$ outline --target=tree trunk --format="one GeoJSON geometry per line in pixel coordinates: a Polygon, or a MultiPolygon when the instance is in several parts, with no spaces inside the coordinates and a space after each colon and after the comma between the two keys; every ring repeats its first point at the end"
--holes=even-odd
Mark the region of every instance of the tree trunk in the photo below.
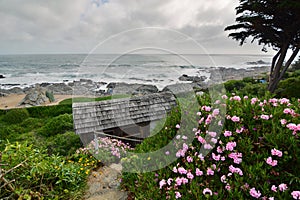
{"type": "Polygon", "coordinates": [[[299,48],[296,48],[293,52],[293,53],[288,60],[284,66],[283,65],[284,59],[286,56],[286,55],[288,48],[283,47],[280,51],[280,54],[277,53],[274,57],[273,60],[273,62],[276,58],[277,62],[275,68],[274,72],[273,69],[274,66],[272,62],[272,64],[268,89],[271,93],[274,93],[280,81],[283,77],[289,67],[297,55],[299,51],[299,48]],[[280,56],[278,60],[277,61],[278,56],[279,54],[280,56]]]}
{"type": "MultiPolygon", "coordinates": [[[[274,93],[279,81],[280,73],[281,69],[283,65],[284,59],[285,59],[288,48],[288,44],[286,44],[282,46],[279,51],[280,51],[279,57],[280,58],[276,59],[276,63],[273,71],[270,72],[270,78],[269,82],[268,89],[271,93],[274,93]]],[[[276,54],[273,59],[274,60],[276,56],[279,56],[276,54]]]]}

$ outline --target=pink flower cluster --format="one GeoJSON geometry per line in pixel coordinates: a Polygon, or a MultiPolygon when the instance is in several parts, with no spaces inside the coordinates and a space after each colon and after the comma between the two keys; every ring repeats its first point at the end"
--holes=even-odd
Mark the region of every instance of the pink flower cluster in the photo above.
{"type": "Polygon", "coordinates": [[[260,191],[255,189],[256,188],[251,188],[250,191],[250,195],[253,197],[258,199],[261,195],[260,191]]]}

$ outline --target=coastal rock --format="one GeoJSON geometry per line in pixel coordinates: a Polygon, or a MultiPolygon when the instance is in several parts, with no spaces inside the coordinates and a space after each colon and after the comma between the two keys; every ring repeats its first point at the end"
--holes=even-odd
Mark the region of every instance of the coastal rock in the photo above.
{"type": "Polygon", "coordinates": [[[6,78],[5,77],[5,76],[1,74],[0,75],[0,79],[6,78]]]}
{"type": "Polygon", "coordinates": [[[269,64],[269,63],[262,60],[259,60],[255,62],[246,62],[247,65],[256,65],[269,64]]]}
{"type": "Polygon", "coordinates": [[[5,93],[1,93],[0,91],[0,97],[4,97],[8,95],[5,93]]]}
{"type": "Polygon", "coordinates": [[[137,84],[119,83],[110,83],[107,85],[108,91],[109,93],[114,94],[125,94],[138,95],[142,95],[147,94],[159,92],[157,87],[153,85],[137,84]]]}
{"type": "Polygon", "coordinates": [[[54,83],[45,87],[46,90],[53,93],[53,94],[57,94],[72,95],[73,93],[73,91],[72,87],[71,87],[64,83],[54,83]]]}
{"type": "Polygon", "coordinates": [[[170,92],[174,94],[176,97],[176,95],[185,94],[189,92],[192,92],[193,91],[193,87],[192,84],[188,83],[177,83],[179,84],[174,84],[166,86],[162,91],[163,92],[170,92]]]}
{"type": "Polygon", "coordinates": [[[21,106],[36,106],[41,105],[49,101],[49,100],[46,95],[44,91],[38,86],[37,87],[31,90],[24,98],[19,104],[21,106]]]}
{"type": "Polygon", "coordinates": [[[188,81],[197,82],[201,82],[206,80],[206,77],[204,76],[199,76],[201,77],[197,76],[191,76],[184,74],[178,78],[180,79],[178,80],[183,81],[188,81]]]}

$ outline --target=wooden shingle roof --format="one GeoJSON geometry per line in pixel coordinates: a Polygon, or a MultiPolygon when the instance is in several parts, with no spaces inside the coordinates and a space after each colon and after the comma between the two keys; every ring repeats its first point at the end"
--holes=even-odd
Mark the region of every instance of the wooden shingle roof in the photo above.
{"type": "Polygon", "coordinates": [[[109,100],[96,102],[78,103],[73,103],[73,114],[74,126],[76,134],[84,134],[93,133],[97,131],[125,126],[140,123],[158,120],[164,118],[169,111],[176,105],[176,99],[172,94],[168,93],[154,93],[156,94],[143,95],[145,96],[109,100]]]}

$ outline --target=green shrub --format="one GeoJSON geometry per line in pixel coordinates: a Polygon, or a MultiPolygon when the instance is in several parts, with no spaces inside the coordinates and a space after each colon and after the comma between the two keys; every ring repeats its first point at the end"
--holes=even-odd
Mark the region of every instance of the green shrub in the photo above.
{"type": "Polygon", "coordinates": [[[0,163],[8,164],[0,167],[6,171],[12,170],[3,176],[7,181],[11,181],[10,186],[5,184],[1,179],[0,183],[0,199],[75,199],[79,199],[83,196],[87,177],[91,168],[95,166],[95,162],[92,158],[86,157],[89,155],[77,155],[75,160],[67,160],[62,157],[54,155],[50,156],[43,151],[24,144],[14,143],[16,144],[7,144],[5,150],[1,152],[2,156],[2,161],[0,157],[0,163]]]}
{"type": "Polygon", "coordinates": [[[73,129],[73,123],[72,114],[65,114],[49,119],[49,121],[41,128],[38,131],[39,134],[44,136],[47,137],[53,136],[59,134],[63,134],[68,131],[72,131],[73,129]]]}
{"type": "Polygon", "coordinates": [[[28,113],[27,109],[12,109],[8,111],[7,112],[3,118],[2,120],[7,123],[10,124],[17,124],[22,122],[29,117],[29,111],[28,113]]]}
{"type": "Polygon", "coordinates": [[[81,147],[82,147],[80,139],[80,137],[73,132],[67,132],[63,134],[59,134],[49,138],[47,138],[46,145],[47,151],[48,149],[48,154],[57,154],[65,156],[69,156],[75,153],[75,151],[81,147]]]}
{"type": "Polygon", "coordinates": [[[46,106],[39,106],[27,108],[28,111],[30,115],[30,117],[37,118],[49,118],[58,116],[64,114],[72,114],[72,105],[70,104],[66,105],[62,105],[46,106]]]}
{"type": "Polygon", "coordinates": [[[290,98],[294,97],[295,98],[300,98],[300,76],[298,77],[294,77],[283,80],[279,83],[277,90],[275,92],[278,97],[283,97],[290,98]]]}
{"type": "Polygon", "coordinates": [[[227,91],[228,92],[230,93],[235,92],[245,87],[246,84],[247,83],[242,80],[231,80],[226,82],[225,81],[224,86],[227,91]]]}

